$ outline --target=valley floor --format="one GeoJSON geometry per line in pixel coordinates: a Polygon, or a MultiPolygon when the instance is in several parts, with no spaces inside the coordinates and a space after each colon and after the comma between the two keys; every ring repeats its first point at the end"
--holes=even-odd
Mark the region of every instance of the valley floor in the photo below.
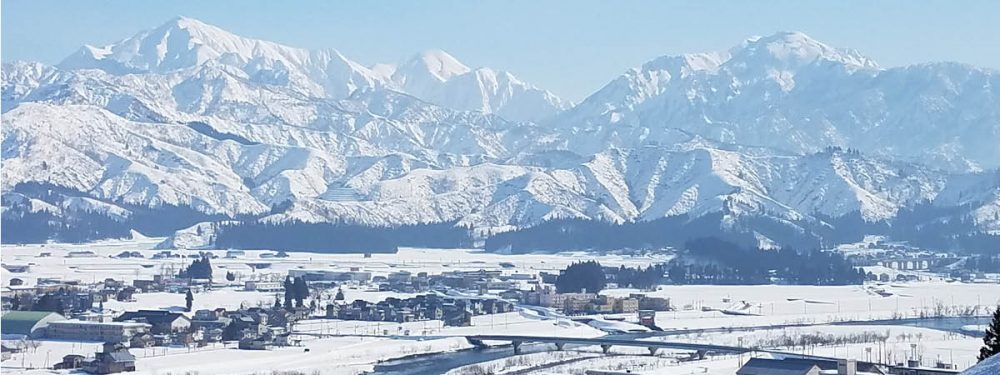
{"type": "MultiPolygon", "coordinates": [[[[963,334],[955,327],[918,327],[903,325],[897,319],[939,316],[982,315],[1000,303],[1000,284],[967,284],[934,280],[909,283],[867,284],[863,286],[661,286],[650,294],[668,298],[679,311],[658,313],[656,323],[669,336],[649,337],[643,340],[662,340],[760,347],[816,355],[865,359],[876,355],[897,362],[915,353],[928,365],[940,360],[965,368],[973,364],[981,339],[963,334]],[[820,337],[829,344],[789,345],[805,337],[820,337]],[[871,321],[867,324],[841,325],[846,321],[871,321]]],[[[472,327],[443,327],[440,321],[415,322],[402,324],[311,319],[297,324],[301,345],[264,351],[247,351],[220,344],[196,349],[178,347],[135,349],[138,374],[268,374],[293,370],[306,374],[355,374],[375,370],[388,359],[433,353],[454,352],[473,347],[462,336],[473,334],[506,334],[587,337],[604,336],[606,332],[562,317],[546,318],[528,311],[474,317],[472,327]]],[[[380,275],[400,270],[435,273],[453,270],[501,269],[506,273],[557,272],[572,262],[599,258],[585,253],[502,255],[473,250],[402,249],[398,254],[350,255],[291,253],[289,258],[259,258],[264,251],[248,251],[237,259],[213,258],[214,274],[237,273],[240,279],[227,286],[195,294],[194,309],[274,304],[275,293],[242,291],[241,280],[280,278],[290,269],[307,268],[347,270],[353,267],[380,275]],[[271,268],[251,270],[250,263],[269,263],[271,268]]],[[[94,282],[110,277],[123,280],[148,279],[163,272],[174,272],[192,260],[181,258],[151,259],[158,238],[79,245],[56,244],[3,247],[3,265],[28,265],[28,273],[3,272],[3,286],[18,277],[29,287],[42,278],[94,282]],[[120,259],[109,257],[126,250],[143,252],[145,258],[120,259]],[[94,251],[95,257],[66,257],[72,251],[94,251]]],[[[495,373],[580,373],[586,369],[632,370],[637,373],[662,374],[732,374],[749,356],[709,356],[706,360],[688,361],[689,353],[662,351],[652,358],[642,349],[613,348],[611,356],[600,355],[600,347],[577,347],[550,354],[551,349],[537,344],[519,356],[504,355],[478,364],[438,370],[470,375],[484,368],[493,368],[495,373]]],[[[40,345],[1,363],[4,374],[48,374],[54,371],[41,369],[59,361],[66,354],[92,355],[100,343],[39,340],[40,345]]],[[[183,293],[136,294],[134,302],[107,301],[104,308],[116,311],[156,308],[180,310],[184,303],[183,293]]],[[[635,266],[664,262],[669,256],[600,255],[601,264],[635,266]]],[[[377,291],[360,286],[344,288],[346,299],[381,300],[389,296],[406,297],[411,294],[377,291]]],[[[604,294],[623,295],[639,291],[626,289],[608,289],[604,294]]],[[[636,322],[636,315],[595,316],[636,322]]],[[[174,251],[193,256],[197,251],[174,251]]]]}

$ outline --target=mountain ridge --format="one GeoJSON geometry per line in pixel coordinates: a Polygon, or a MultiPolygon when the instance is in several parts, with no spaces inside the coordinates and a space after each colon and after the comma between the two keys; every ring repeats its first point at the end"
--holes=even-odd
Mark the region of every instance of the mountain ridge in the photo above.
{"type": "MultiPolygon", "coordinates": [[[[427,50],[400,64],[375,64],[377,71],[348,58],[336,49],[307,50],[267,41],[242,37],[192,18],[177,17],[158,27],[104,47],[86,45],[55,66],[64,70],[97,69],[115,75],[142,73],[169,74],[179,70],[196,68],[211,63],[234,67],[266,84],[295,85],[300,92],[316,97],[340,99],[348,96],[357,89],[386,88],[414,94],[434,103],[452,108],[502,114],[512,120],[536,120],[565,108],[566,104],[552,93],[518,80],[509,72],[491,73],[510,78],[500,83],[496,79],[485,81],[467,79],[447,85],[451,79],[474,71],[442,50],[427,50]],[[479,97],[469,101],[459,100],[465,96],[479,97]],[[390,66],[394,67],[391,75],[387,70],[390,66]]],[[[477,68],[476,71],[494,71],[488,68],[477,68]]]]}
{"type": "Polygon", "coordinates": [[[196,20],[180,18],[107,47],[85,47],[58,66],[22,62],[3,64],[3,187],[5,215],[73,207],[74,212],[112,212],[119,221],[138,207],[189,207],[189,218],[241,217],[270,222],[339,222],[378,226],[453,222],[483,235],[533,226],[554,219],[582,219],[626,223],[673,217],[719,217],[720,231],[750,231],[764,242],[780,243],[789,232],[809,234],[846,216],[873,223],[891,223],[900,213],[928,203],[975,224],[967,230],[1000,233],[1000,179],[992,169],[1000,158],[1000,96],[995,72],[961,65],[933,64],[886,69],[854,50],[834,48],[794,31],[747,39],[726,52],[662,56],[627,71],[575,106],[508,73],[484,67],[470,68],[442,50],[427,50],[397,64],[361,65],[332,50],[312,51],[239,37],[196,20]],[[22,188],[31,184],[48,184],[74,191],[61,198],[33,196],[22,188]],[[746,227],[756,220],[768,221],[767,227],[746,227]]]}
{"type": "Polygon", "coordinates": [[[1000,90],[996,89],[1000,74],[993,70],[952,63],[921,64],[903,67],[883,68],[854,50],[836,49],[796,32],[784,32],[767,37],[751,38],[724,53],[694,54],[658,57],[637,68],[630,69],[574,107],[545,122],[547,126],[575,135],[587,134],[568,147],[592,152],[611,145],[619,147],[637,147],[649,142],[672,142],[659,132],[671,127],[721,142],[768,147],[796,153],[816,152],[828,146],[851,147],[870,153],[931,163],[952,170],[982,170],[1000,167],[1000,148],[992,146],[1000,141],[1000,90]]]}

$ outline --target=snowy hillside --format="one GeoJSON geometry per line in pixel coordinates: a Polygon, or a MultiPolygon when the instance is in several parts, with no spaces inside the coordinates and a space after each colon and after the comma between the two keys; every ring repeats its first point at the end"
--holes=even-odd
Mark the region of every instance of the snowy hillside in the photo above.
{"type": "MultiPolygon", "coordinates": [[[[4,115],[4,143],[16,146],[5,149],[4,190],[22,182],[43,181],[84,192],[101,199],[150,206],[160,204],[191,206],[202,212],[228,215],[261,214],[286,201],[293,202],[285,211],[269,215],[267,220],[342,221],[376,225],[455,221],[481,228],[533,225],[551,218],[591,218],[621,222],[687,214],[695,217],[722,210],[733,216],[766,216],[789,221],[807,220],[812,213],[835,217],[857,211],[871,221],[892,218],[899,208],[935,198],[950,182],[949,176],[911,164],[886,162],[838,151],[802,156],[753,156],[700,143],[682,143],[675,147],[603,151],[573,165],[546,168],[528,165],[509,165],[478,161],[446,161],[440,165],[405,154],[367,155],[343,148],[325,148],[272,143],[246,143],[216,139],[183,124],[158,124],[129,121],[97,107],[25,103],[4,115]]],[[[242,134],[252,140],[264,140],[252,131],[242,134]]]]}
{"type": "Polygon", "coordinates": [[[1000,177],[990,171],[1000,158],[1000,110],[995,72],[950,63],[883,69],[857,52],[830,47],[797,32],[750,39],[726,52],[658,58],[619,77],[575,107],[501,70],[470,68],[443,51],[427,51],[399,64],[360,65],[334,50],[311,51],[240,37],[193,19],[179,18],[106,47],[85,47],[56,66],[25,62],[4,64],[2,71],[3,127],[3,190],[5,214],[86,212],[127,223],[139,211],[181,207],[200,216],[174,221],[187,227],[201,221],[240,217],[276,222],[297,221],[388,225],[454,222],[485,232],[504,231],[562,218],[593,219],[622,223],[685,215],[692,218],[719,213],[723,229],[734,229],[760,218],[804,233],[834,218],[856,215],[866,222],[888,221],[924,202],[952,210],[981,230],[1000,233],[1000,177]],[[65,188],[60,198],[23,187],[32,184],[65,188]]]}
{"type": "Polygon", "coordinates": [[[833,48],[800,33],[780,33],[766,37],[752,38],[726,52],[661,57],[629,71],[554,120],[551,126],[566,129],[570,149],[592,152],[613,145],[620,147],[637,147],[649,143],[671,144],[670,127],[722,142],[767,147],[798,153],[814,152],[831,145],[857,149],[880,156],[918,160],[954,170],[974,170],[1000,167],[1000,81],[1000,73],[949,62],[883,69],[856,51],[833,48]]]}

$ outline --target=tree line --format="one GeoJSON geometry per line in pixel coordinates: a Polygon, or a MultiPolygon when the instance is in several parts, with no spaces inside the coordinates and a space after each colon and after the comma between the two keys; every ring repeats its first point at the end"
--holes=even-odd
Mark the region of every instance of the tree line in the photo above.
{"type": "Polygon", "coordinates": [[[252,249],[280,249],[290,251],[302,251],[340,253],[394,253],[401,246],[440,248],[466,248],[472,246],[472,240],[469,230],[452,222],[446,223],[375,227],[355,224],[308,223],[300,222],[266,223],[256,221],[216,223],[214,245],[219,248],[252,249]]]}
{"type": "Polygon", "coordinates": [[[581,250],[604,251],[626,249],[640,249],[679,248],[689,241],[710,236],[747,247],[757,246],[756,232],[782,245],[800,249],[819,248],[837,243],[849,243],[861,241],[866,234],[886,236],[890,238],[907,240],[910,244],[924,248],[951,250],[971,254],[995,254],[1000,248],[1000,235],[979,231],[974,220],[966,215],[975,205],[940,207],[928,202],[922,202],[912,207],[900,210],[893,219],[874,222],[868,221],[858,212],[832,217],[817,213],[812,214],[819,220],[789,223],[772,219],[766,215],[737,217],[728,229],[721,229],[720,224],[727,212],[726,206],[719,212],[696,217],[680,215],[647,221],[618,223],[576,218],[550,220],[532,227],[489,235],[485,242],[486,250],[519,253],[542,251],[551,252],[581,250]]]}
{"type": "MultiPolygon", "coordinates": [[[[135,230],[149,236],[167,236],[180,229],[185,228],[200,222],[226,219],[226,216],[205,214],[190,207],[162,203],[152,207],[121,201],[104,201],[128,210],[130,214],[125,218],[109,216],[99,211],[77,210],[61,210],[56,213],[44,211],[31,212],[31,204],[15,202],[5,196],[3,202],[5,209],[0,219],[5,230],[0,233],[3,243],[43,243],[49,240],[62,242],[77,243],[113,238],[131,238],[131,231],[135,230]]],[[[47,183],[25,182],[14,185],[13,192],[28,198],[36,199],[50,204],[60,208],[68,197],[86,197],[90,194],[70,188],[47,183]]]]}
{"type": "Polygon", "coordinates": [[[669,262],[643,267],[631,267],[605,268],[595,261],[577,262],[567,267],[558,277],[555,284],[559,292],[578,292],[585,289],[589,292],[597,292],[604,288],[607,281],[614,281],[619,287],[649,288],[664,284],[687,285],[745,285],[783,283],[801,285],[857,285],[863,283],[866,275],[861,269],[857,269],[839,253],[818,251],[799,251],[789,248],[770,250],[742,246],[716,238],[709,237],[688,241],[680,254],[669,262]]]}
{"type": "MultiPolygon", "coordinates": [[[[687,239],[719,235],[719,223],[722,218],[721,214],[716,213],[694,218],[683,215],[668,217],[650,221],[618,223],[585,219],[559,219],[547,221],[532,227],[490,235],[485,242],[485,248],[489,251],[506,251],[521,253],[541,251],[550,252],[582,250],[603,251],[626,249],[652,249],[681,246],[687,239]]],[[[740,243],[752,241],[753,237],[740,234],[727,234],[727,239],[740,243]]]]}
{"type": "Polygon", "coordinates": [[[212,279],[212,272],[211,259],[209,254],[202,254],[200,258],[195,260],[189,265],[179,272],[178,276],[182,278],[203,279],[212,279]]]}
{"type": "Polygon", "coordinates": [[[777,282],[801,285],[854,285],[863,283],[866,277],[862,269],[855,268],[841,253],[815,250],[800,251],[787,247],[776,250],[767,250],[754,247],[745,247],[715,238],[710,237],[693,240],[686,243],[684,251],[679,256],[668,263],[667,276],[673,284],[767,284],[777,282]]]}

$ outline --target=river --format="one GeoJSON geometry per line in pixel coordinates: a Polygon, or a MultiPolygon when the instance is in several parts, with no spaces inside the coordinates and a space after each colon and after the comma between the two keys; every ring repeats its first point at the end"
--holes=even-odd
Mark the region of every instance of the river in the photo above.
{"type": "MultiPolygon", "coordinates": [[[[509,346],[481,349],[469,349],[453,352],[419,355],[401,359],[387,361],[375,366],[373,374],[398,375],[438,375],[459,367],[508,357],[513,355],[513,349],[509,346]]],[[[526,353],[553,349],[552,345],[526,343],[521,345],[522,353],[526,353]]]]}
{"type": "MultiPolygon", "coordinates": [[[[384,362],[375,366],[373,374],[398,375],[439,375],[456,368],[472,364],[485,362],[508,357],[513,355],[513,349],[507,346],[482,349],[468,349],[454,352],[419,355],[384,362]]],[[[884,325],[895,325],[919,327],[951,332],[970,334],[961,330],[962,326],[973,325],[987,325],[990,319],[986,317],[968,317],[966,318],[925,318],[839,323],[837,325],[856,325],[861,326],[884,325]]],[[[521,348],[524,353],[551,350],[553,345],[524,343],[521,348]]],[[[671,332],[661,332],[660,336],[669,336],[671,332]]]]}
{"type": "Polygon", "coordinates": [[[962,330],[962,326],[975,325],[986,325],[990,322],[990,317],[949,317],[945,318],[917,318],[860,322],[838,323],[838,325],[857,325],[861,326],[880,325],[894,325],[926,328],[943,331],[959,333],[977,337],[982,337],[984,332],[975,333],[962,330]]]}

